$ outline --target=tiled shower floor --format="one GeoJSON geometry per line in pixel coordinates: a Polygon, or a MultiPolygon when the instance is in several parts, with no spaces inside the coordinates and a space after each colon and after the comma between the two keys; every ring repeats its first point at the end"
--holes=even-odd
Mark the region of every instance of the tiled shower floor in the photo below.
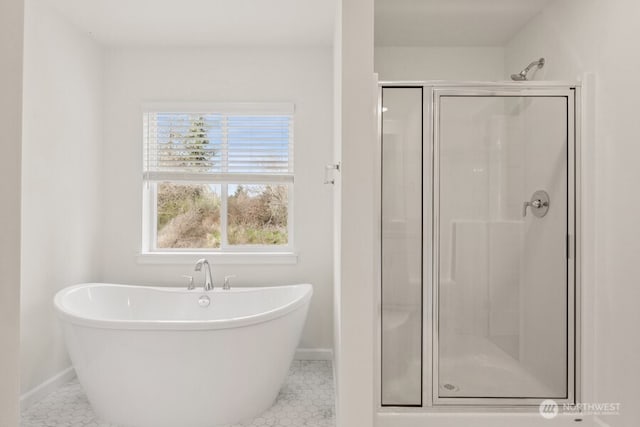
{"type": "MultiPolygon", "coordinates": [[[[331,361],[294,361],[292,365],[286,381],[273,407],[256,419],[228,427],[251,427],[255,426],[290,427],[312,426],[317,427],[331,427],[335,426],[334,415],[334,386],[331,361]]],[[[119,427],[99,420],[94,414],[82,389],[77,380],[73,380],[51,394],[41,401],[23,411],[21,419],[21,427],[119,427]]]]}

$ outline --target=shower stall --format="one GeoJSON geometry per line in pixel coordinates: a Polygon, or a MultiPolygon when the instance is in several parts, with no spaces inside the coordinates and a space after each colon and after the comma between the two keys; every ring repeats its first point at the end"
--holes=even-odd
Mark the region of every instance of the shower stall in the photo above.
{"type": "Polygon", "coordinates": [[[535,408],[547,398],[560,403],[575,403],[579,398],[579,246],[579,164],[579,84],[524,82],[494,83],[445,83],[441,82],[381,83],[379,89],[380,229],[378,369],[379,410],[425,411],[461,407],[535,408]]]}

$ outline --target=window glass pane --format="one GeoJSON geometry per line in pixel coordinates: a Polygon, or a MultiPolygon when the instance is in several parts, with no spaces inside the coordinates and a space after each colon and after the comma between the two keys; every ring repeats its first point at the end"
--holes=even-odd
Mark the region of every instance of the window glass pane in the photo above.
{"type": "Polygon", "coordinates": [[[160,179],[172,180],[167,175],[188,173],[193,174],[218,173],[267,174],[288,174],[293,172],[292,155],[292,139],[293,119],[291,115],[238,115],[219,113],[194,113],[158,112],[145,114],[144,121],[145,160],[144,164],[145,172],[154,176],[165,175],[160,179]]]}
{"type": "Polygon", "coordinates": [[[253,116],[244,115],[240,116],[229,116],[227,122],[228,153],[227,166],[230,173],[290,173],[291,165],[289,157],[290,145],[290,136],[291,116],[253,116]]]}
{"type": "Polygon", "coordinates": [[[287,221],[288,217],[288,187],[284,185],[248,184],[236,185],[228,184],[228,241],[230,245],[286,245],[288,241],[287,221]]]}
{"type": "Polygon", "coordinates": [[[218,114],[155,113],[151,119],[150,139],[151,149],[148,167],[158,170],[167,171],[201,173],[222,171],[221,157],[223,132],[223,118],[218,114]]]}
{"type": "Polygon", "coordinates": [[[157,188],[157,248],[220,248],[221,242],[221,224],[220,220],[221,204],[221,184],[192,184],[158,183],[157,188]]]}
{"type": "Polygon", "coordinates": [[[381,360],[382,364],[381,381],[382,392],[381,401],[384,406],[420,406],[422,402],[422,264],[423,257],[422,246],[423,235],[422,224],[422,153],[423,105],[421,88],[383,88],[383,105],[381,153],[382,158],[381,241],[381,360]]]}

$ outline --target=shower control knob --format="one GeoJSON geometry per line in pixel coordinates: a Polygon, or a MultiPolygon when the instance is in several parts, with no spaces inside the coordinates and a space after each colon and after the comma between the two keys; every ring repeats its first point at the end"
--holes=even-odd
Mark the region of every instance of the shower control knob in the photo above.
{"type": "Polygon", "coordinates": [[[527,207],[531,207],[531,210],[534,216],[541,218],[545,216],[549,209],[549,196],[547,192],[543,190],[537,190],[532,196],[530,201],[525,201],[523,204],[523,217],[526,217],[527,207]]]}

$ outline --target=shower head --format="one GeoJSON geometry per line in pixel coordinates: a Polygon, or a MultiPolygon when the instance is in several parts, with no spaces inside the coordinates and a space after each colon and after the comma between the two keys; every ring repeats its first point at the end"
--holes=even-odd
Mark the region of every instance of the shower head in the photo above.
{"type": "Polygon", "coordinates": [[[525,81],[527,80],[526,73],[520,72],[522,73],[517,74],[513,74],[511,75],[511,79],[514,81],[525,81]]]}
{"type": "Polygon", "coordinates": [[[527,81],[527,75],[530,70],[534,67],[541,68],[543,68],[545,64],[545,60],[544,58],[540,58],[540,59],[532,62],[518,74],[513,74],[511,75],[511,79],[515,81],[527,81]]]}

